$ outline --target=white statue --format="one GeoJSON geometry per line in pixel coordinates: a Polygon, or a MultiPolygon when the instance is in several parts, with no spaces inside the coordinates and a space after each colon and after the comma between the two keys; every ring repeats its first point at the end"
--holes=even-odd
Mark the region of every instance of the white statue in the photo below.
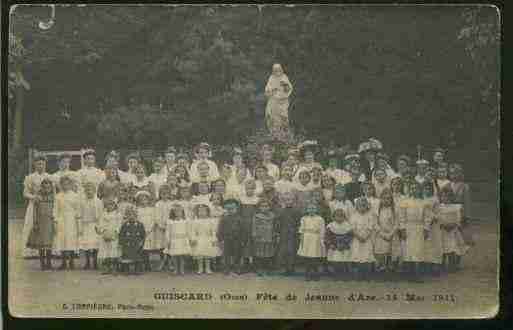
{"type": "Polygon", "coordinates": [[[265,119],[267,127],[272,136],[277,137],[281,134],[287,133],[289,128],[289,120],[288,116],[289,98],[293,89],[292,85],[280,64],[273,64],[272,73],[268,80],[265,90],[265,95],[267,96],[268,100],[265,113],[265,119]]]}

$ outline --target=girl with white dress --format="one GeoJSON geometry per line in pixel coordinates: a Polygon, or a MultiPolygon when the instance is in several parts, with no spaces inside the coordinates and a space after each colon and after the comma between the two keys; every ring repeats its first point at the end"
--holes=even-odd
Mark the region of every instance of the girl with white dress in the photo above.
{"type": "Polygon", "coordinates": [[[298,231],[300,235],[300,245],[297,254],[307,259],[306,274],[306,281],[314,280],[317,281],[319,278],[318,269],[322,258],[326,257],[325,240],[325,232],[326,228],[324,219],[319,214],[319,209],[317,205],[313,203],[309,203],[306,208],[306,215],[303,216],[300,221],[300,225],[298,231]]]}
{"type": "Polygon", "coordinates": [[[434,189],[432,180],[426,182],[422,185],[423,193],[423,197],[425,204],[425,216],[429,218],[428,223],[431,223],[429,236],[426,239],[424,243],[424,262],[426,266],[426,271],[435,275],[439,274],[441,265],[443,260],[442,241],[442,233],[439,218],[439,212],[440,204],[437,196],[434,195],[434,189]]]}
{"type": "Polygon", "coordinates": [[[116,267],[121,254],[118,238],[122,221],[122,217],[117,207],[116,202],[112,199],[106,199],[104,202],[104,212],[103,212],[97,227],[97,234],[100,236],[99,245],[98,257],[106,269],[102,274],[111,274],[116,267]]]}
{"type": "Polygon", "coordinates": [[[354,229],[354,239],[352,240],[351,249],[352,261],[356,268],[359,280],[368,280],[372,269],[372,265],[375,261],[373,240],[376,229],[377,221],[375,212],[371,210],[370,202],[364,197],[358,197],[355,202],[355,207],[356,211],[352,213],[350,221],[354,229]]]}
{"type": "Polygon", "coordinates": [[[352,258],[351,253],[351,243],[353,239],[353,227],[346,215],[343,209],[340,208],[335,210],[332,216],[334,220],[328,224],[326,229],[325,244],[327,251],[327,260],[334,270],[337,279],[341,279],[345,275],[350,274],[352,258]]]}
{"type": "Polygon", "coordinates": [[[37,256],[39,250],[26,247],[27,246],[29,235],[33,227],[34,219],[34,204],[40,200],[39,193],[41,186],[41,182],[45,179],[53,180],[52,178],[46,171],[47,158],[42,155],[36,155],[34,159],[34,172],[25,177],[23,195],[26,200],[28,200],[28,205],[25,213],[24,224],[22,234],[22,247],[23,251],[22,254],[25,258],[37,256]]]}
{"type": "Polygon", "coordinates": [[[450,272],[456,271],[459,261],[458,259],[467,252],[467,246],[463,244],[463,240],[460,229],[462,223],[464,212],[462,204],[456,204],[454,193],[449,184],[441,190],[440,196],[439,217],[441,230],[441,234],[442,249],[445,269],[450,272]]]}
{"type": "Polygon", "coordinates": [[[392,270],[392,250],[393,242],[397,240],[397,223],[396,210],[391,189],[384,189],[382,192],[377,213],[377,222],[376,233],[374,241],[374,251],[377,262],[376,270],[380,272],[392,270]]]}
{"type": "Polygon", "coordinates": [[[145,271],[151,271],[150,255],[155,252],[159,253],[160,251],[156,244],[157,242],[155,234],[160,228],[158,221],[156,209],[155,207],[151,205],[151,196],[149,192],[145,190],[141,190],[135,195],[138,215],[138,221],[144,225],[145,231],[145,239],[143,249],[143,254],[145,269],[145,271]]]}
{"type": "Polygon", "coordinates": [[[174,201],[172,200],[171,191],[170,187],[166,184],[162,184],[160,188],[159,194],[160,198],[157,202],[155,206],[156,212],[156,225],[154,228],[153,237],[155,250],[158,250],[162,265],[161,269],[162,271],[165,265],[165,261],[164,250],[166,246],[166,232],[165,232],[170,211],[173,207],[174,201]]]}
{"type": "Polygon", "coordinates": [[[85,251],[86,262],[84,269],[86,270],[91,268],[91,260],[92,262],[93,269],[97,269],[97,260],[99,244],[99,238],[96,230],[103,212],[103,202],[95,195],[95,187],[93,183],[85,183],[84,189],[84,194],[81,198],[80,205],[81,212],[80,235],[80,249],[85,251]]]}
{"type": "Polygon", "coordinates": [[[166,243],[164,252],[168,260],[169,261],[173,260],[175,267],[174,273],[178,275],[185,275],[185,265],[186,257],[191,255],[190,236],[189,230],[190,228],[189,220],[186,219],[185,213],[183,208],[179,203],[174,203],[170,209],[166,223],[166,243]]]}
{"type": "Polygon", "coordinates": [[[407,273],[411,276],[413,281],[420,281],[420,268],[421,264],[424,260],[424,246],[426,238],[428,238],[432,218],[426,216],[425,202],[422,198],[422,191],[421,186],[418,182],[414,181],[409,185],[410,197],[402,201],[399,207],[399,231],[403,246],[403,264],[406,268],[407,273]]]}
{"type": "Polygon", "coordinates": [[[62,263],[59,269],[62,270],[66,269],[66,261],[69,261],[69,268],[74,270],[74,254],[79,251],[79,236],[81,215],[80,202],[80,196],[72,190],[73,182],[69,177],[63,176],[60,180],[61,191],[56,195],[54,209],[54,217],[56,224],[56,235],[54,243],[54,250],[62,255],[62,263]]]}
{"type": "Polygon", "coordinates": [[[206,204],[199,204],[195,206],[195,217],[189,224],[189,237],[191,244],[191,254],[196,261],[197,265],[197,274],[204,274],[202,273],[210,274],[212,273],[211,266],[211,262],[215,257],[220,256],[216,234],[217,232],[214,227],[216,222],[210,215],[210,207],[206,204]]]}

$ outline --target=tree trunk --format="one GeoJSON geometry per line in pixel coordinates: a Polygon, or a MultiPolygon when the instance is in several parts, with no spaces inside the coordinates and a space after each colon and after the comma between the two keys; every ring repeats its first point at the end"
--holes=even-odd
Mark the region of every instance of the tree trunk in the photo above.
{"type": "Polygon", "coordinates": [[[13,150],[18,150],[22,146],[23,140],[23,133],[24,135],[23,129],[24,119],[23,117],[25,92],[23,86],[18,86],[16,89],[16,97],[14,113],[14,127],[13,150]]]}

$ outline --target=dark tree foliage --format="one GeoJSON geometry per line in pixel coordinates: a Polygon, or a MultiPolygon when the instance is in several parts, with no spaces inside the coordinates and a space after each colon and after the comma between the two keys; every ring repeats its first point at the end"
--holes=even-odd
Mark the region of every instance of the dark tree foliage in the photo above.
{"type": "Polygon", "coordinates": [[[265,102],[263,91],[273,63],[282,63],[295,88],[291,99],[290,116],[295,130],[325,143],[354,144],[370,136],[379,137],[392,150],[415,150],[415,145],[480,148],[493,148],[497,137],[499,42],[499,22],[496,10],[491,7],[423,7],[299,6],[291,7],[269,6],[113,6],[57,7],[55,27],[44,32],[37,28],[38,19],[47,19],[48,7],[18,6],[11,17],[13,33],[20,38],[27,52],[22,68],[25,78],[31,85],[25,104],[25,144],[40,147],[78,147],[89,144],[104,147],[120,147],[128,144],[161,147],[170,144],[193,143],[202,140],[220,144],[233,143],[261,128],[265,102]]]}

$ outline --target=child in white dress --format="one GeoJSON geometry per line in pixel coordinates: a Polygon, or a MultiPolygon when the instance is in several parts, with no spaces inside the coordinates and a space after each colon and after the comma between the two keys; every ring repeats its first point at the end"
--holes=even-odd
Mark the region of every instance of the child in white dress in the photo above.
{"type": "Polygon", "coordinates": [[[457,258],[462,256],[467,252],[466,247],[463,243],[463,239],[461,234],[460,227],[462,223],[463,215],[463,205],[454,203],[454,194],[449,184],[441,189],[440,196],[439,216],[441,231],[441,238],[444,266],[447,271],[452,272],[457,271],[457,258]]]}
{"type": "Polygon", "coordinates": [[[170,211],[172,209],[174,202],[171,198],[171,188],[166,184],[160,185],[159,194],[160,197],[155,206],[157,219],[155,228],[153,234],[154,244],[154,248],[159,251],[159,254],[161,263],[160,270],[163,270],[165,266],[169,266],[165,261],[164,251],[166,244],[166,233],[165,233],[170,211]]]}
{"type": "Polygon", "coordinates": [[[319,207],[314,203],[309,203],[306,208],[306,215],[301,218],[298,231],[300,235],[300,244],[297,255],[307,259],[306,274],[306,281],[315,280],[316,282],[319,278],[318,269],[322,258],[326,257],[326,251],[324,242],[325,238],[325,232],[326,228],[324,219],[319,214],[319,207]]]}
{"type": "Polygon", "coordinates": [[[179,186],[179,198],[178,203],[183,207],[185,214],[186,219],[191,220],[189,219],[193,219],[194,215],[193,209],[194,205],[192,201],[193,198],[192,193],[191,186],[187,184],[183,184],[179,186]]]}
{"type": "Polygon", "coordinates": [[[143,259],[145,271],[151,271],[150,255],[155,252],[160,252],[156,245],[155,235],[156,231],[160,229],[158,221],[157,216],[156,208],[151,205],[151,195],[147,190],[142,190],[137,192],[135,196],[136,200],[138,219],[144,226],[145,230],[145,238],[143,250],[143,259]]]}
{"type": "MultiPolygon", "coordinates": [[[[212,193],[210,198],[211,208],[211,216],[213,220],[213,226],[216,238],[218,234],[218,230],[221,219],[225,212],[223,205],[224,205],[224,199],[222,193],[212,193]]],[[[222,262],[222,257],[223,253],[221,245],[218,246],[220,255],[214,258],[213,263],[213,270],[215,271],[221,268],[222,262]]]]}
{"type": "Polygon", "coordinates": [[[97,260],[99,244],[99,238],[95,229],[98,225],[103,211],[103,204],[95,193],[95,187],[93,183],[88,182],[84,184],[84,196],[81,196],[81,211],[80,242],[80,249],[85,251],[86,262],[84,269],[86,270],[91,268],[91,258],[92,260],[93,269],[97,269],[97,260]]]}
{"type": "Polygon", "coordinates": [[[428,237],[431,223],[427,222],[433,219],[426,216],[425,203],[423,199],[421,186],[417,181],[412,181],[409,186],[410,197],[403,200],[399,206],[399,219],[398,227],[403,246],[403,264],[406,268],[407,275],[411,276],[411,281],[420,282],[420,268],[421,264],[424,260],[424,245],[425,241],[428,237]]]}
{"type": "Polygon", "coordinates": [[[60,180],[61,191],[55,196],[54,217],[56,224],[56,230],[55,245],[54,247],[56,252],[60,252],[62,256],[62,263],[59,270],[63,270],[66,269],[66,261],[69,260],[69,269],[74,269],[74,255],[79,249],[79,237],[81,212],[80,207],[80,196],[72,190],[73,186],[73,180],[67,176],[63,176],[60,180]]]}
{"type": "Polygon", "coordinates": [[[371,210],[370,202],[364,197],[358,197],[355,202],[355,207],[356,211],[352,213],[350,221],[354,229],[354,233],[355,237],[352,241],[351,248],[352,260],[357,269],[358,280],[368,280],[371,274],[372,265],[375,261],[373,239],[376,229],[376,213],[371,210]]]}
{"type": "Polygon", "coordinates": [[[102,274],[111,274],[116,267],[117,267],[118,259],[120,255],[119,239],[118,238],[121,226],[122,218],[117,207],[116,202],[112,199],[106,199],[104,202],[104,211],[101,216],[99,224],[96,228],[96,232],[100,236],[98,257],[106,269],[102,274]]]}
{"type": "Polygon", "coordinates": [[[442,235],[439,218],[439,202],[438,197],[434,195],[434,191],[433,180],[428,180],[422,185],[424,202],[425,202],[425,216],[429,218],[428,223],[431,223],[429,236],[426,239],[424,243],[424,263],[426,267],[426,272],[427,272],[433,275],[438,275],[440,271],[440,267],[443,261],[442,242],[442,235]]]}
{"type": "Polygon", "coordinates": [[[351,250],[351,243],[353,239],[353,228],[343,209],[338,208],[334,211],[332,216],[334,220],[327,225],[326,231],[325,244],[327,251],[327,259],[335,271],[336,278],[341,280],[343,276],[350,274],[350,266],[352,261],[351,250]]]}
{"type": "Polygon", "coordinates": [[[204,204],[199,204],[195,206],[195,219],[190,222],[189,238],[191,243],[191,254],[197,262],[197,274],[204,274],[202,273],[210,274],[212,273],[211,264],[212,259],[220,255],[217,242],[216,232],[214,229],[215,220],[211,218],[209,205],[204,204]]]}
{"type": "Polygon", "coordinates": [[[377,215],[377,225],[374,246],[374,251],[377,262],[376,270],[379,272],[390,271],[392,267],[392,250],[393,242],[397,240],[397,225],[396,212],[392,192],[390,189],[384,189],[381,194],[377,215]]]}
{"type": "Polygon", "coordinates": [[[166,247],[164,250],[169,263],[173,258],[175,267],[174,273],[178,275],[185,275],[185,264],[186,260],[185,258],[191,254],[191,248],[189,238],[190,237],[189,230],[190,225],[188,220],[186,219],[183,207],[180,204],[174,203],[170,211],[166,223],[166,247]]]}

